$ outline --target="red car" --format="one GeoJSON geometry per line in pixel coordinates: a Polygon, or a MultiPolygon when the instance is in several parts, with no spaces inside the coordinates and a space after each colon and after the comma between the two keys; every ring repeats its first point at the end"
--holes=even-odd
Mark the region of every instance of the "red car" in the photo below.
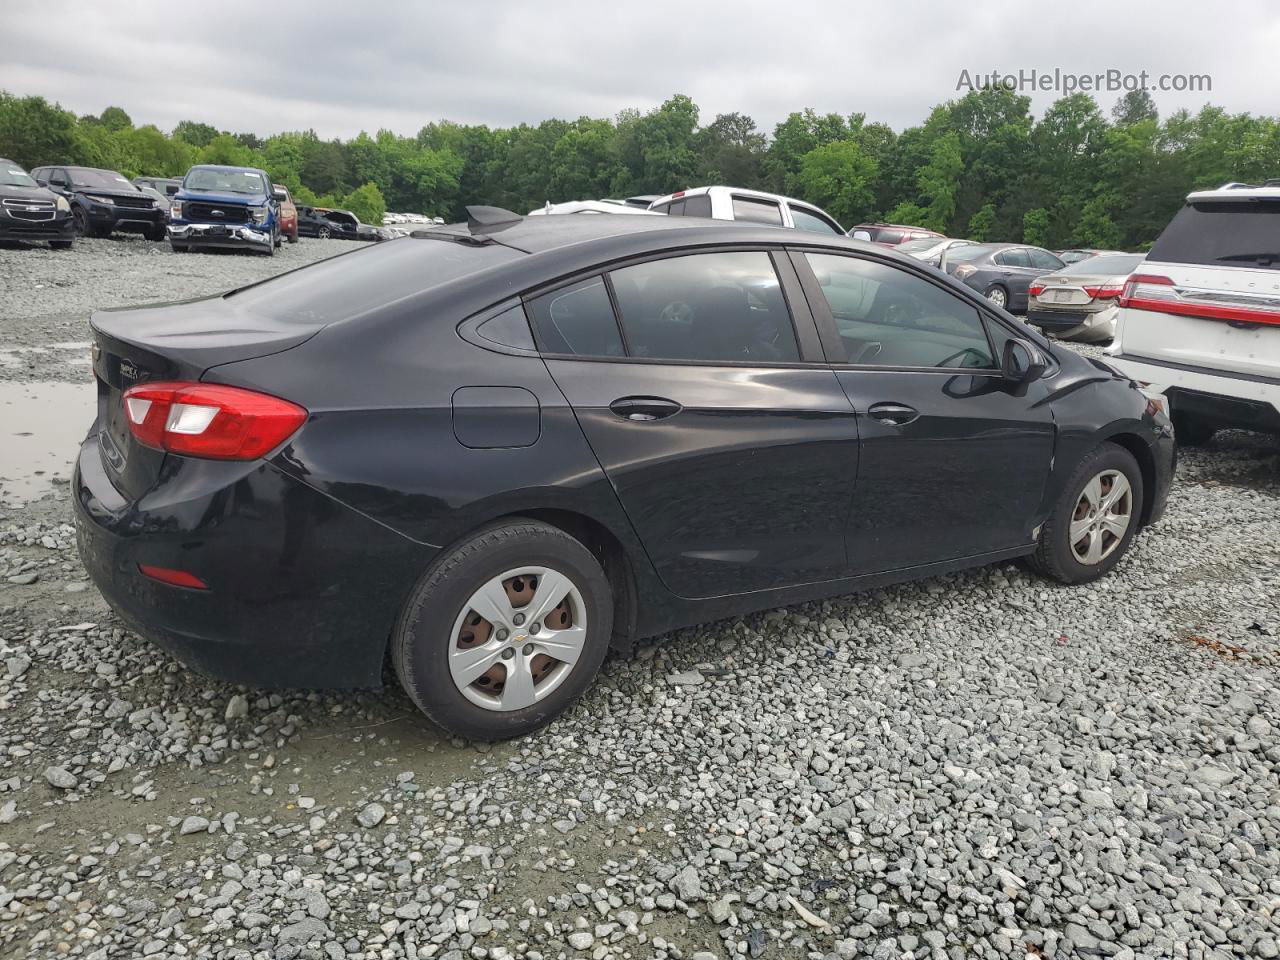
{"type": "Polygon", "coordinates": [[[298,211],[286,186],[277,183],[273,185],[273,194],[279,205],[280,233],[291,243],[296,243],[299,235],[298,220],[298,211]]]}
{"type": "Polygon", "coordinates": [[[934,237],[942,239],[944,235],[928,229],[914,226],[894,224],[875,223],[873,224],[860,224],[848,230],[848,235],[854,239],[867,240],[884,246],[891,247],[906,241],[934,237]]]}

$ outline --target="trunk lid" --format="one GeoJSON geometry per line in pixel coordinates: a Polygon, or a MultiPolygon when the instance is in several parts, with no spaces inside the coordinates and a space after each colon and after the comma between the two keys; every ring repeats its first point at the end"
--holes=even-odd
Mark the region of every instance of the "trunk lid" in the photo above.
{"type": "Polygon", "coordinates": [[[90,322],[94,340],[93,365],[98,392],[97,431],[103,467],[118,490],[132,500],[149,490],[160,474],[166,453],[137,444],[128,426],[122,398],[125,390],[141,382],[167,380],[198,381],[210,367],[288,350],[304,342],[325,325],[321,322],[282,321],[236,309],[223,295],[184,302],[94,312],[90,322]]]}

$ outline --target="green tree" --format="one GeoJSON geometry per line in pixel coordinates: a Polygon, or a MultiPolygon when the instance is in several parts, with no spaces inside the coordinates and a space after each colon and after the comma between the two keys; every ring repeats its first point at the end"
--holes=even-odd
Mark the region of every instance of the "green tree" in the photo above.
{"type": "Polygon", "coordinates": [[[987,203],[973,214],[964,233],[965,238],[980,242],[989,239],[996,219],[996,212],[993,204],[987,203]]]}
{"type": "Polygon", "coordinates": [[[934,142],[928,162],[917,172],[917,181],[921,194],[928,202],[925,220],[921,224],[942,233],[947,233],[949,224],[956,210],[956,197],[959,185],[959,177],[964,167],[959,136],[955,133],[947,133],[934,142]]]}
{"type": "Polygon", "coordinates": [[[1049,213],[1043,208],[1036,208],[1026,212],[1023,217],[1023,242],[1033,245],[1042,246],[1046,245],[1049,232],[1049,213]]]}
{"type": "Polygon", "coordinates": [[[205,147],[218,135],[219,131],[209,124],[187,120],[178,123],[173,130],[173,136],[186,142],[194,147],[205,147]]]}
{"type": "Polygon", "coordinates": [[[843,224],[857,223],[871,214],[875,201],[874,186],[878,171],[877,162],[852,140],[842,140],[828,143],[812,150],[803,157],[794,181],[804,197],[819,205],[843,224]]]}
{"type": "Polygon", "coordinates": [[[0,155],[27,168],[49,163],[75,163],[83,158],[80,139],[77,135],[77,120],[72,114],[38,96],[19,98],[0,90],[0,155]]]}
{"type": "Polygon", "coordinates": [[[898,224],[917,226],[923,225],[929,215],[926,209],[913,202],[906,201],[898,204],[887,212],[884,218],[886,222],[898,224]]]}
{"type": "Polygon", "coordinates": [[[342,198],[341,207],[354,213],[362,222],[374,225],[381,225],[386,211],[386,206],[382,193],[374,182],[367,182],[342,198]]]}

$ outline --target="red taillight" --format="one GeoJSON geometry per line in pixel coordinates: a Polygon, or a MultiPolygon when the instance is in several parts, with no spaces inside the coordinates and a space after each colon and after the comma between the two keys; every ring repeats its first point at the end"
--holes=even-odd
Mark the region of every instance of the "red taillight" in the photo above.
{"type": "Polygon", "coordinates": [[[1112,299],[1120,296],[1124,288],[1124,283],[1119,282],[1105,284],[1101,286],[1088,286],[1084,287],[1085,292],[1091,297],[1097,299],[1112,299]]]}
{"type": "Polygon", "coordinates": [[[244,389],[213,384],[174,382],[148,382],[128,389],[123,396],[124,411],[129,428],[139,443],[149,447],[187,456],[231,460],[251,460],[263,456],[280,445],[300,427],[307,417],[307,410],[280,398],[244,389]]]}
{"type": "Polygon", "coordinates": [[[1033,283],[1029,288],[1029,294],[1034,297],[1038,297],[1046,288],[1044,284],[1038,283],[1033,283]]]}
{"type": "Polygon", "coordinates": [[[141,573],[150,578],[169,585],[201,590],[208,590],[207,584],[197,577],[184,571],[144,564],[139,564],[138,568],[141,573]]]}
{"type": "Polygon", "coordinates": [[[1170,299],[1174,292],[1173,290],[1153,289],[1151,288],[1173,288],[1173,282],[1170,278],[1159,275],[1134,274],[1130,276],[1124,284],[1118,301],[1119,307],[1126,308],[1132,306],[1134,300],[1140,299],[1154,295],[1159,299],[1170,299]]]}

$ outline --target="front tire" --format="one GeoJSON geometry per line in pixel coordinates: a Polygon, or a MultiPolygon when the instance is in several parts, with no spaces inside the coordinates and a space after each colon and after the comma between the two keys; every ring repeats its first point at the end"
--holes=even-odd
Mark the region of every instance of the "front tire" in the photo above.
{"type": "Polygon", "coordinates": [[[73,241],[69,240],[55,240],[49,242],[50,248],[54,250],[62,250],[71,249],[73,245],[73,241]]]}
{"type": "Polygon", "coordinates": [[[150,241],[157,242],[165,240],[167,236],[167,231],[165,226],[162,224],[147,229],[145,233],[145,238],[150,241]]]}
{"type": "Polygon", "coordinates": [[[546,523],[518,519],[484,528],[436,560],[416,587],[394,629],[391,654],[395,671],[408,696],[434,724],[456,735],[477,740],[497,740],[527,734],[551,722],[590,686],[605,656],[612,631],[613,599],[608,580],[596,557],[576,539],[546,523]]]}
{"type": "Polygon", "coordinates": [[[1028,558],[1028,564],[1035,572],[1067,584],[1082,584],[1101,578],[1114,568],[1127,551],[1139,526],[1144,494],[1141,472],[1133,454],[1114,443],[1103,443],[1083,458],[1071,475],[1041,532],[1036,552],[1028,558]]]}
{"type": "Polygon", "coordinates": [[[326,226],[320,226],[317,231],[317,236],[319,239],[326,240],[331,237],[331,229],[326,226]]]}

